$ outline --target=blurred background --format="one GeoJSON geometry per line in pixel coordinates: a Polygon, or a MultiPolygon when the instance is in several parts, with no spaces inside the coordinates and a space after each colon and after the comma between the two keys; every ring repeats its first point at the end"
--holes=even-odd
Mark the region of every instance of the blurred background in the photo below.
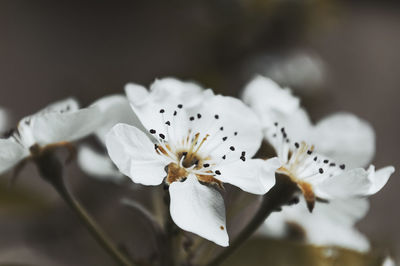
{"type": "MultiPolygon", "coordinates": [[[[291,86],[315,121],[330,113],[343,110],[351,112],[371,122],[377,133],[377,148],[374,163],[379,167],[391,164],[400,169],[398,153],[400,146],[399,124],[400,104],[400,5],[398,1],[241,0],[189,1],[174,0],[170,1],[4,1],[0,2],[0,105],[12,113],[12,126],[24,115],[33,113],[49,103],[73,95],[85,106],[104,95],[123,92],[123,85],[130,81],[148,85],[157,77],[171,76],[194,80],[220,93],[237,96],[245,84],[257,73],[269,76],[282,84],[291,86]]],[[[108,257],[97,246],[53,190],[38,177],[34,166],[29,166],[22,173],[15,187],[7,189],[7,178],[2,178],[0,192],[0,261],[40,261],[38,265],[112,265],[108,257]]],[[[134,247],[132,252],[146,257],[146,245],[133,241],[136,236],[146,237],[146,231],[139,227],[128,233],[117,230],[119,226],[128,226],[135,222],[135,215],[115,207],[121,195],[132,197],[146,197],[146,191],[136,191],[88,178],[73,164],[67,170],[68,177],[77,196],[100,221],[115,238],[120,238],[134,247]],[[125,239],[131,233],[132,239],[125,239]]],[[[400,179],[396,172],[382,191],[371,198],[371,211],[358,227],[384,252],[400,254],[400,232],[399,193],[400,179]]]]}

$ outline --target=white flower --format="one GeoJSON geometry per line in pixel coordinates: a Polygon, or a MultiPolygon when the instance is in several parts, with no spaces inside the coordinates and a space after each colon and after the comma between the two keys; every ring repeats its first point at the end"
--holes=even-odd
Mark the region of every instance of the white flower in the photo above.
{"type": "MultiPolygon", "coordinates": [[[[98,115],[101,120],[100,126],[94,132],[100,143],[105,147],[105,136],[112,127],[118,123],[124,123],[143,128],[140,122],[132,110],[126,97],[122,95],[110,95],[101,98],[91,105],[97,107],[99,111],[98,115]]],[[[78,162],[83,171],[84,171],[89,175],[99,179],[112,181],[118,183],[125,179],[115,166],[107,154],[98,151],[89,146],[86,145],[79,148],[78,157],[78,162]]]]}
{"type": "Polygon", "coordinates": [[[24,159],[31,157],[31,149],[34,147],[41,149],[50,149],[68,145],[68,142],[77,140],[92,133],[99,124],[98,109],[95,107],[79,109],[78,104],[74,99],[67,99],[63,101],[57,102],[30,116],[23,118],[19,123],[16,129],[9,134],[6,139],[0,139],[0,173],[4,172],[16,165],[24,159]]]}
{"type": "Polygon", "coordinates": [[[342,163],[338,163],[330,158],[322,155],[314,151],[314,146],[309,145],[304,142],[297,142],[290,140],[288,135],[284,127],[280,127],[278,123],[275,123],[274,129],[267,130],[266,137],[274,148],[282,165],[276,172],[289,176],[294,183],[296,183],[302,192],[307,203],[309,210],[312,211],[316,199],[320,198],[327,200],[349,198],[357,196],[366,196],[371,195],[379,191],[386,183],[394,170],[394,166],[388,166],[376,171],[374,166],[372,165],[366,170],[362,168],[353,168],[351,169],[342,163]]]}
{"type": "Polygon", "coordinates": [[[117,124],[106,137],[106,144],[110,157],[122,173],[128,176],[136,183],[147,185],[160,185],[163,181],[169,185],[171,217],[178,226],[187,231],[192,232],[223,246],[228,246],[228,238],[225,221],[225,209],[223,199],[219,191],[223,183],[229,183],[251,193],[264,194],[275,184],[273,174],[280,165],[276,158],[267,161],[251,159],[261,144],[262,134],[259,122],[253,112],[240,101],[231,97],[215,96],[211,90],[203,90],[196,85],[190,84],[189,88],[175,79],[154,82],[149,93],[143,86],[131,84],[125,88],[132,107],[145,128],[152,134],[151,139],[143,132],[135,127],[124,124],[117,124]]]}
{"type": "Polygon", "coordinates": [[[296,206],[284,206],[281,212],[275,212],[271,214],[260,229],[260,233],[264,235],[276,238],[290,238],[301,239],[310,244],[321,246],[336,246],[359,251],[360,252],[367,252],[370,247],[369,243],[366,237],[355,228],[355,224],[367,214],[369,204],[366,198],[353,198],[344,200],[334,200],[328,203],[317,205],[313,213],[310,213],[307,209],[306,203],[302,198],[296,206]]]}
{"type": "Polygon", "coordinates": [[[375,152],[375,135],[373,129],[369,123],[349,113],[341,112],[331,115],[321,120],[314,126],[311,122],[305,110],[300,107],[300,101],[297,97],[293,96],[288,88],[282,88],[272,80],[261,76],[257,76],[247,85],[243,93],[243,100],[254,109],[261,119],[265,129],[271,129],[276,121],[290,133],[292,138],[298,141],[304,141],[315,146],[316,151],[338,161],[345,161],[349,167],[365,167],[372,159],[375,152]]]}
{"type": "MultiPolygon", "coordinates": [[[[125,96],[121,95],[110,95],[102,98],[91,104],[99,108],[102,119],[101,126],[96,130],[95,134],[102,145],[105,145],[105,136],[115,124],[122,123],[132,125],[146,132],[145,129],[130,106],[129,102],[125,96]]],[[[125,179],[124,175],[115,167],[109,156],[98,151],[88,146],[81,146],[78,155],[78,162],[83,171],[90,175],[99,179],[111,181],[119,183],[125,179]]],[[[183,82],[173,78],[163,78],[154,82],[150,87],[151,93],[148,97],[163,98],[165,94],[185,102],[188,93],[198,95],[194,99],[199,100],[203,90],[200,86],[190,82],[183,82]]],[[[129,88],[136,85],[132,83],[126,85],[126,92],[130,92],[129,88]]]]}

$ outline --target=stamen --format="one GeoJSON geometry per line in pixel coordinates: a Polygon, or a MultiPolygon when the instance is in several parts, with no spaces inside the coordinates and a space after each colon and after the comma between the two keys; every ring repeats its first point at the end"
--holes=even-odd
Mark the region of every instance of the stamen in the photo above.
{"type": "Polygon", "coordinates": [[[151,128],[149,132],[152,134],[155,134],[156,132],[156,130],[152,129],[151,128]]]}
{"type": "Polygon", "coordinates": [[[200,150],[200,149],[209,136],[207,133],[206,135],[202,140],[195,151],[193,152],[196,153],[200,150]]]}

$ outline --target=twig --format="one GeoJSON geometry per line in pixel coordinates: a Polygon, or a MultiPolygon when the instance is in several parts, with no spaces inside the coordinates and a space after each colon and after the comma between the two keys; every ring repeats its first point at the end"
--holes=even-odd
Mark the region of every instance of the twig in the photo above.
{"type": "Polygon", "coordinates": [[[278,210],[285,204],[292,200],[294,193],[298,191],[297,186],[287,177],[282,175],[276,174],[276,184],[268,193],[263,196],[263,199],[258,211],[257,212],[249,223],[236,238],[232,243],[210,262],[207,264],[210,266],[215,266],[219,265],[228,257],[248,239],[262,224],[266,219],[273,211],[278,210]]]}

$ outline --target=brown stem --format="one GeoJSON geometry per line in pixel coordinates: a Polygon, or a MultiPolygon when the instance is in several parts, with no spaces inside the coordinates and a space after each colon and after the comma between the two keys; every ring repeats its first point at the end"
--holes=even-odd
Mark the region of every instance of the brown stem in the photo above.
{"type": "Polygon", "coordinates": [[[219,265],[227,258],[249,238],[262,224],[267,218],[274,210],[278,210],[281,206],[287,203],[292,200],[294,194],[298,189],[297,185],[290,181],[288,177],[282,175],[276,174],[276,184],[268,193],[263,196],[262,202],[257,212],[252,219],[240,233],[232,243],[210,262],[207,264],[210,266],[215,266],[219,265]]]}
{"type": "Polygon", "coordinates": [[[97,241],[118,264],[124,266],[134,266],[134,264],[118,249],[95,221],[69,191],[64,181],[62,171],[62,164],[53,153],[46,151],[40,150],[36,147],[32,147],[31,151],[34,155],[34,160],[43,179],[50,183],[74,212],[76,213],[82,222],[97,241]]]}

